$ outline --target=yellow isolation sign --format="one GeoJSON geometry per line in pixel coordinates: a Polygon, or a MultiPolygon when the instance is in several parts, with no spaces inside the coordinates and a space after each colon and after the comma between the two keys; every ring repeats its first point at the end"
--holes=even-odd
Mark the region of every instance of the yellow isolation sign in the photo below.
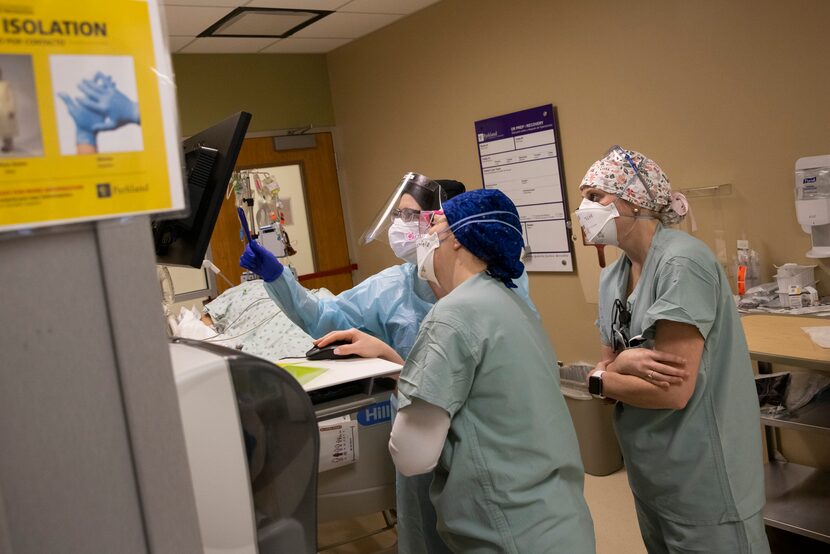
{"type": "Polygon", "coordinates": [[[0,231],[184,209],[184,200],[174,87],[169,53],[165,46],[157,0],[0,0],[0,231]]]}

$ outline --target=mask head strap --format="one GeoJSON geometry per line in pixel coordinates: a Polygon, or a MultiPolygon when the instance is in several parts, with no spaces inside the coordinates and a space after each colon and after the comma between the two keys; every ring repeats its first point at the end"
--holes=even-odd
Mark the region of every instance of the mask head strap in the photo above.
{"type": "MultiPolygon", "coordinates": [[[[618,145],[613,145],[608,151],[603,158],[613,157],[619,161],[624,162],[629,166],[634,173],[634,177],[639,180],[652,203],[655,201],[649,182],[648,176],[643,173],[642,168],[642,163],[638,166],[634,161],[627,151],[618,145]]],[[[626,190],[632,185],[633,179],[629,179],[624,189],[615,194],[621,198],[626,190]]]]}

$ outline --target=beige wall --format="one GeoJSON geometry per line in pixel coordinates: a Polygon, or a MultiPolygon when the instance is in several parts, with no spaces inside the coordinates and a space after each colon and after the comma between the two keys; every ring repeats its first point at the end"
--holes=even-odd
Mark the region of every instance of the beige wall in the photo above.
{"type": "Polygon", "coordinates": [[[181,130],[184,137],[193,134],[240,110],[254,114],[248,131],[261,131],[303,127],[309,125],[324,127],[333,125],[334,121],[325,55],[236,54],[217,55],[182,54],[173,56],[181,130]]]}
{"type": "MultiPolygon", "coordinates": [[[[700,187],[722,183],[734,184],[731,198],[694,200],[702,238],[713,246],[715,231],[721,231],[731,257],[742,234],[761,252],[766,276],[770,276],[773,263],[804,262],[810,239],[796,223],[793,200],[793,166],[797,157],[830,153],[830,57],[828,53],[830,2],[815,1],[595,1],[445,0],[395,24],[328,54],[329,74],[339,137],[339,161],[348,192],[352,236],[358,238],[404,171],[415,170],[437,178],[456,178],[475,188],[481,185],[473,127],[474,120],[548,103],[558,106],[564,166],[571,210],[578,204],[577,186],[588,166],[614,142],[643,151],[661,163],[676,188],[700,187]]],[[[587,304],[577,275],[531,274],[531,291],[561,360],[596,359],[595,305],[587,304]]],[[[362,277],[395,262],[387,246],[374,245],[356,250],[362,277]]],[[[579,246],[578,270],[584,274],[595,261],[595,255],[579,246]]],[[[819,275],[825,284],[830,281],[824,265],[819,275]]]]}

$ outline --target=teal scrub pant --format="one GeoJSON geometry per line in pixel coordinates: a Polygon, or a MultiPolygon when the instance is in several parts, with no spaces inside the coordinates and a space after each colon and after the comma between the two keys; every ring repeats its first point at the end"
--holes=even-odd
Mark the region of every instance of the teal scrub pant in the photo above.
{"type": "Polygon", "coordinates": [[[635,506],[642,537],[649,554],[689,554],[696,553],[719,554],[771,554],[764,526],[762,513],[760,512],[742,521],[711,525],[687,525],[667,520],[635,498],[635,506]]]}

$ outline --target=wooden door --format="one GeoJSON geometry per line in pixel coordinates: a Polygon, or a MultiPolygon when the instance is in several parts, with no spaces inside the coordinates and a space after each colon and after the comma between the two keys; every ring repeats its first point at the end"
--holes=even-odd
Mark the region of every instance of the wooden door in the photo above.
{"type": "MultiPolygon", "coordinates": [[[[237,160],[236,170],[291,165],[300,166],[316,267],[314,273],[299,276],[300,281],[308,288],[324,287],[337,294],[353,286],[352,271],[357,268],[350,261],[335,162],[332,137],[330,133],[318,133],[313,135],[316,145],[310,148],[276,151],[272,137],[246,138],[237,160]]],[[[214,262],[233,283],[240,283],[242,271],[238,262],[244,248],[240,238],[240,226],[236,212],[234,195],[224,201],[213,233],[211,244],[214,262]]],[[[230,286],[219,278],[217,286],[220,293],[230,286]]]]}

